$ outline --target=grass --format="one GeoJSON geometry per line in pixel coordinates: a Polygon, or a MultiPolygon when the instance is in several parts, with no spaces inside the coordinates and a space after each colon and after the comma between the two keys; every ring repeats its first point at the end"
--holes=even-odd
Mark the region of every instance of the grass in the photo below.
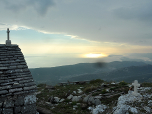
{"type": "MultiPolygon", "coordinates": [[[[39,84],[38,87],[38,91],[41,91],[41,93],[37,95],[38,100],[37,101],[37,106],[38,106],[49,109],[50,110],[55,114],[91,114],[89,110],[87,108],[82,110],[81,105],[76,105],[79,106],[75,109],[77,110],[73,110],[73,106],[77,104],[78,103],[82,103],[82,101],[77,102],[73,102],[67,98],[70,94],[78,96],[80,95],[77,91],[80,87],[84,87],[80,89],[84,92],[83,93],[87,95],[91,93],[88,93],[95,90],[98,90],[93,93],[92,92],[92,96],[99,96],[97,95],[102,94],[109,93],[105,90],[109,88],[111,93],[112,89],[114,91],[126,91],[128,92],[129,87],[125,86],[129,83],[127,83],[123,81],[118,84],[112,85],[110,84],[112,83],[104,82],[103,80],[98,79],[94,80],[93,80],[88,83],[81,85],[72,85],[60,86],[56,85],[54,91],[50,91],[44,87],[46,87],[46,84],[39,84]],[[48,102],[49,97],[52,97],[50,96],[60,97],[58,98],[62,98],[66,99],[61,103],[57,103],[59,104],[53,108],[55,109],[51,109],[51,106],[45,104],[45,102],[48,102]],[[102,83],[109,84],[109,86],[107,87],[101,88],[102,83]],[[73,92],[74,91],[76,91],[76,93],[75,95],[73,92]],[[72,103],[69,103],[70,102],[72,103]]],[[[109,104],[109,107],[113,107],[112,106],[117,104],[117,100],[120,95],[117,95],[109,98],[105,98],[101,99],[101,103],[107,105],[109,104]]]]}
{"type": "Polygon", "coordinates": [[[150,83],[144,82],[143,84],[142,82],[142,87],[152,87],[152,83],[150,83]]]}

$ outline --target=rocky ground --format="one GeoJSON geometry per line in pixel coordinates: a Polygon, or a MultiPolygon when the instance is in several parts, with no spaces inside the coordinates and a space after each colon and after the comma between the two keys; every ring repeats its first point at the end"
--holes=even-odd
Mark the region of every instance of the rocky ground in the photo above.
{"type": "Polygon", "coordinates": [[[131,84],[129,84],[123,81],[121,82],[106,82],[102,80],[98,79],[94,80],[93,80],[88,83],[77,84],[73,85],[73,84],[62,86],[52,86],[44,84],[42,84],[38,85],[37,100],[37,104],[38,110],[40,113],[55,114],[137,114],[135,113],[142,114],[147,114],[147,113],[151,114],[152,110],[152,100],[151,96],[152,84],[150,83],[142,83],[142,87],[138,88],[138,90],[140,94],[136,97],[133,95],[131,90],[129,91],[131,84]]]}

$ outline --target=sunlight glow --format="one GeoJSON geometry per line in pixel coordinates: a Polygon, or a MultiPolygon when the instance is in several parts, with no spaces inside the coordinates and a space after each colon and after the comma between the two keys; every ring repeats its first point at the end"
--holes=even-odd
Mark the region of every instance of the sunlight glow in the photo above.
{"type": "Polygon", "coordinates": [[[84,55],[86,59],[87,58],[97,58],[106,57],[107,55],[99,53],[98,54],[90,53],[91,54],[86,54],[84,55]]]}

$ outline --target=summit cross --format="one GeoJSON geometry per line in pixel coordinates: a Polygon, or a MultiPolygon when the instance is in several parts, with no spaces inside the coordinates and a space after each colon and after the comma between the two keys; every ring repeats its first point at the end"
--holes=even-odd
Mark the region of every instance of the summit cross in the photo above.
{"type": "Polygon", "coordinates": [[[133,95],[137,96],[138,94],[137,88],[141,86],[140,85],[136,79],[133,84],[132,82],[133,87],[134,85],[134,90],[133,95]]]}
{"type": "Polygon", "coordinates": [[[9,32],[10,32],[8,27],[7,30],[7,40],[9,40],[9,32]]]}
{"type": "Polygon", "coordinates": [[[7,28],[7,36],[6,45],[9,46],[11,45],[11,40],[9,40],[9,31],[10,33],[9,28],[7,28]]]}

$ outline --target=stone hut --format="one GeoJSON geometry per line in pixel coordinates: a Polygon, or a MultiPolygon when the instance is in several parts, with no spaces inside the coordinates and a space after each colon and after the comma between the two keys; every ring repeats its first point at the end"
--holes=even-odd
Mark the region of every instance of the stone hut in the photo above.
{"type": "Polygon", "coordinates": [[[8,40],[6,40],[6,44],[0,44],[0,114],[37,114],[36,107],[36,94],[35,96],[36,89],[36,85],[29,70],[25,60],[23,54],[18,46],[19,45],[13,45],[9,39],[9,29],[7,29],[7,32],[8,40]]]}

